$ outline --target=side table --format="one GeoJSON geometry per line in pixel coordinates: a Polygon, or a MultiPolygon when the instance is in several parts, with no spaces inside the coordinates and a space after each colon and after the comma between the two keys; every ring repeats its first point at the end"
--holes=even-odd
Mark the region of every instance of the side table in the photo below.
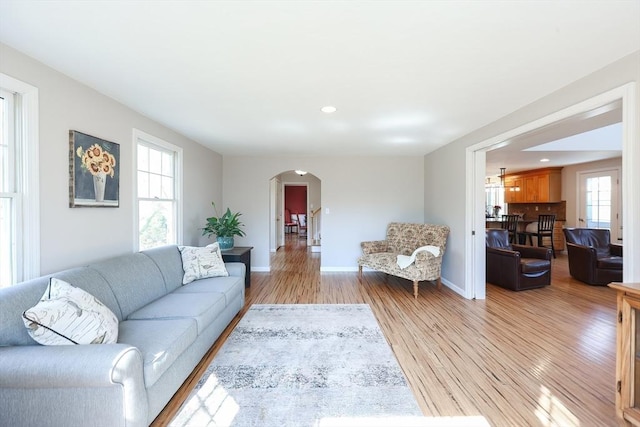
{"type": "Polygon", "coordinates": [[[228,262],[242,262],[246,267],[245,284],[245,288],[250,287],[251,277],[251,251],[254,247],[240,247],[236,246],[228,250],[221,251],[223,261],[228,262]]]}

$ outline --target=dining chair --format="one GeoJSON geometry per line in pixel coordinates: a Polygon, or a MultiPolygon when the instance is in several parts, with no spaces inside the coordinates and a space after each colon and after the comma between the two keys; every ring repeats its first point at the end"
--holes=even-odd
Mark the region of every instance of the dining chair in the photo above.
{"type": "Polygon", "coordinates": [[[519,215],[513,214],[506,214],[502,216],[501,228],[508,230],[509,242],[512,243],[517,243],[517,229],[518,225],[519,215]]]}
{"type": "Polygon", "coordinates": [[[298,226],[297,215],[295,214],[290,214],[289,209],[285,210],[285,233],[288,227],[290,233],[294,233],[293,229],[295,228],[297,234],[298,230],[298,226]]]}

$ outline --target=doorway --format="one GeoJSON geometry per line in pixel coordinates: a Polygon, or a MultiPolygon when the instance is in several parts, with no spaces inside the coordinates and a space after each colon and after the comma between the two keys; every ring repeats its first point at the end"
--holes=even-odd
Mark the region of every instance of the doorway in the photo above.
{"type": "MultiPolygon", "coordinates": [[[[623,141],[623,193],[624,199],[623,212],[627,218],[631,211],[640,209],[639,188],[640,183],[634,178],[637,174],[631,166],[640,162],[640,148],[637,144],[637,129],[634,125],[634,119],[637,113],[636,86],[634,82],[625,85],[582,102],[469,147],[466,150],[467,169],[466,182],[467,194],[466,215],[468,219],[466,223],[465,252],[470,268],[466,268],[465,277],[466,284],[464,296],[467,298],[486,299],[485,264],[485,241],[484,237],[485,219],[485,194],[484,190],[486,151],[509,145],[513,139],[530,132],[545,129],[569,119],[582,115],[586,116],[599,108],[603,108],[614,103],[620,103],[622,107],[623,141]]],[[[623,228],[624,240],[630,242],[624,253],[631,262],[625,262],[623,280],[628,281],[640,277],[640,266],[633,263],[635,254],[640,251],[635,242],[640,236],[640,224],[629,223],[623,228]]]]}
{"type": "MultiPolygon", "coordinates": [[[[279,258],[288,256],[286,249],[294,247],[298,250],[303,250],[313,254],[316,258],[320,257],[322,225],[321,216],[321,182],[320,178],[309,172],[289,170],[281,172],[271,178],[269,187],[270,195],[270,253],[279,253],[279,258]],[[296,215],[297,225],[292,227],[290,214],[296,215]],[[285,255],[280,255],[280,251],[285,255]]],[[[273,256],[270,260],[270,271],[282,263],[273,264],[273,256]]]]}
{"type": "Polygon", "coordinates": [[[622,223],[619,212],[619,171],[616,169],[579,173],[578,208],[578,217],[577,221],[578,227],[591,228],[602,228],[609,229],[611,234],[611,241],[621,243],[622,241],[622,236],[620,224],[622,223]]]}

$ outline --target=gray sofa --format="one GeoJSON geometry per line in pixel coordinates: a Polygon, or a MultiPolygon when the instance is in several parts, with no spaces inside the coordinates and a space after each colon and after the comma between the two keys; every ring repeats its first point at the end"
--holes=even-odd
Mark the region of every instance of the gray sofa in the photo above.
{"type": "Polygon", "coordinates": [[[146,426],[153,421],[223,331],[244,305],[245,266],[241,263],[226,263],[229,277],[206,278],[182,285],[183,272],[181,255],[176,245],[150,250],[109,259],[86,266],[64,271],[0,290],[0,424],[15,426],[146,426]],[[33,306],[42,296],[52,276],[85,290],[97,298],[116,314],[119,320],[118,344],[45,346],[39,345],[28,334],[21,318],[23,311],[33,306]]]}

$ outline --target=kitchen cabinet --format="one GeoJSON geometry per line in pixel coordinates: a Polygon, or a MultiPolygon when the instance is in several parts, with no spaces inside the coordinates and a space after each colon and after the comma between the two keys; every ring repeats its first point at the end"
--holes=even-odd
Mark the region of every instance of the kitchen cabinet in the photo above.
{"type": "Polygon", "coordinates": [[[520,177],[505,177],[505,203],[520,203],[524,202],[524,188],[523,179],[520,177]]]}
{"type": "Polygon", "coordinates": [[[552,203],[561,201],[561,167],[554,167],[521,172],[511,175],[505,176],[505,202],[510,203],[552,203]],[[521,191],[514,191],[514,187],[518,187],[521,191]]]}

